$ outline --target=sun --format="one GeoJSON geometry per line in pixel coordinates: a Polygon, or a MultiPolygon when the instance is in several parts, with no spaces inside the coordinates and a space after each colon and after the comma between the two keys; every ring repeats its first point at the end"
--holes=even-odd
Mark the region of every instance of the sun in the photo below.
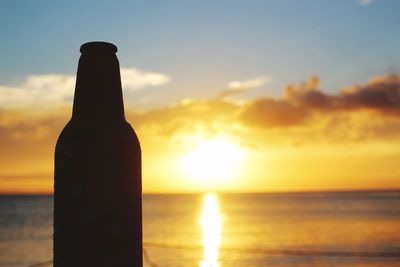
{"type": "Polygon", "coordinates": [[[211,183],[220,182],[235,177],[241,165],[243,154],[243,152],[239,145],[235,144],[224,138],[213,138],[215,139],[203,140],[185,154],[181,159],[181,168],[185,176],[190,179],[200,182],[211,183]]]}

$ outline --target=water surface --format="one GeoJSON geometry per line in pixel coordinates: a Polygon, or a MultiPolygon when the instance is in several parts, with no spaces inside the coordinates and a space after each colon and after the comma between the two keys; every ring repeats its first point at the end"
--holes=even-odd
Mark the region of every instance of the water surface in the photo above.
{"type": "MultiPolygon", "coordinates": [[[[386,192],[307,193],[247,194],[144,195],[143,206],[145,257],[145,266],[194,266],[203,267],[230,266],[400,266],[400,192],[386,192]]],[[[52,196],[0,196],[0,266],[25,267],[51,260],[52,254],[52,196]]]]}

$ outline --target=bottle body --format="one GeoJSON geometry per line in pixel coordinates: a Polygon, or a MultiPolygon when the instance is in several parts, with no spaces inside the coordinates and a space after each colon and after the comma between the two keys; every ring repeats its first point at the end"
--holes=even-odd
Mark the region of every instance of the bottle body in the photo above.
{"type": "MultiPolygon", "coordinates": [[[[97,118],[81,120],[78,112],[64,128],[57,141],[55,153],[54,240],[54,267],[109,266],[131,267],[142,266],[142,202],[141,167],[141,151],[138,138],[131,126],[123,119],[111,119],[104,120],[97,118]]],[[[80,88],[80,90],[93,90],[93,88],[80,88]]],[[[75,98],[78,89],[76,87],[75,98]]]]}

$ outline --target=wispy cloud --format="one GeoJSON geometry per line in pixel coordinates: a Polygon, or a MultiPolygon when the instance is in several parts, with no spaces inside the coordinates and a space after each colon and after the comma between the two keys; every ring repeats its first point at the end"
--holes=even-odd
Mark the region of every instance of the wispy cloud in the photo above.
{"type": "Polygon", "coordinates": [[[227,89],[219,94],[217,98],[222,98],[230,96],[246,91],[260,87],[266,84],[271,82],[272,80],[270,77],[266,76],[259,76],[254,78],[240,81],[241,80],[236,80],[232,81],[227,84],[227,89]]]}
{"type": "Polygon", "coordinates": [[[376,0],[357,0],[357,3],[361,6],[367,6],[373,3],[374,2],[376,2],[376,0]]]}
{"type": "Polygon", "coordinates": [[[237,80],[232,81],[228,83],[227,88],[233,90],[243,90],[256,88],[266,84],[266,83],[271,82],[271,78],[266,76],[260,76],[258,77],[246,80],[241,81],[237,80]]]}
{"type": "Polygon", "coordinates": [[[156,86],[160,86],[168,83],[171,81],[171,77],[167,75],[161,73],[141,71],[141,70],[134,68],[121,68],[121,76],[123,89],[132,91],[141,89],[145,87],[156,86]]]}
{"type": "MultiPolygon", "coordinates": [[[[20,83],[12,85],[0,85],[0,107],[20,107],[36,105],[41,105],[52,106],[62,104],[71,104],[74,92],[75,82],[75,76],[62,74],[46,74],[42,75],[29,75],[20,83]]],[[[171,78],[164,74],[153,72],[142,71],[135,68],[121,68],[121,76],[123,89],[129,91],[134,91],[149,87],[160,86],[170,82],[171,78]]]]}

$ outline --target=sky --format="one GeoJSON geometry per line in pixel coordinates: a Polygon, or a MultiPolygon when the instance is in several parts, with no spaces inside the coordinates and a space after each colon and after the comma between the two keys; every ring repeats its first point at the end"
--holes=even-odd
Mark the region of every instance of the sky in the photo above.
{"type": "Polygon", "coordinates": [[[89,41],[101,40],[117,44],[127,119],[134,127],[141,141],[143,153],[143,185],[145,193],[213,191],[246,192],[265,191],[344,190],[371,190],[400,188],[400,145],[400,33],[400,1],[386,0],[234,1],[161,1],[4,1],[0,3],[0,170],[0,193],[51,193],[53,189],[53,165],[54,145],[61,130],[70,117],[80,45],[89,41]]]}

